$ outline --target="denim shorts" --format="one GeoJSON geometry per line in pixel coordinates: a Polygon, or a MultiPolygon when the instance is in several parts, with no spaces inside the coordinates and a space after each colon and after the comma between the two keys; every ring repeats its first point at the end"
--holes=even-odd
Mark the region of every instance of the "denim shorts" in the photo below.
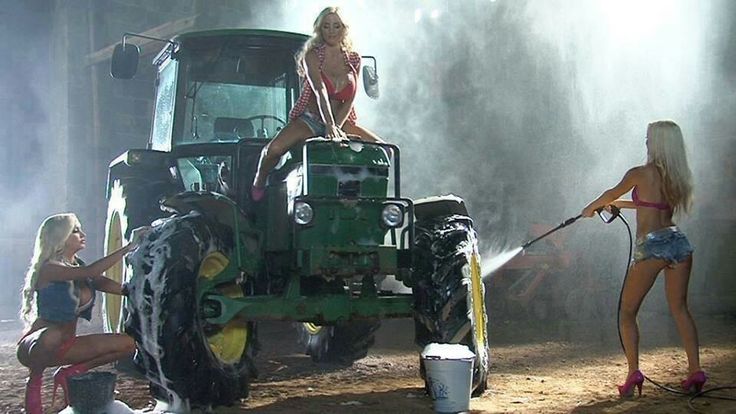
{"type": "Polygon", "coordinates": [[[305,111],[299,117],[309,128],[315,136],[320,136],[324,137],[326,130],[326,128],[320,117],[317,116],[309,112],[305,111]]]}
{"type": "Polygon", "coordinates": [[[651,232],[644,236],[637,239],[633,255],[634,262],[637,262],[653,258],[661,259],[671,264],[679,263],[687,259],[692,254],[693,249],[685,234],[678,229],[677,226],[670,226],[651,232]]]}

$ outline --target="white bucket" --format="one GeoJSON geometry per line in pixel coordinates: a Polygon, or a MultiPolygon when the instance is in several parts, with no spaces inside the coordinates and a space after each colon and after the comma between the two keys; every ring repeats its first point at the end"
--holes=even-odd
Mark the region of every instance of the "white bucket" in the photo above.
{"type": "Polygon", "coordinates": [[[426,379],[430,389],[430,394],[434,402],[434,411],[440,413],[455,413],[468,411],[471,393],[473,365],[476,356],[467,346],[459,344],[441,344],[433,343],[426,346],[422,352],[421,357],[424,363],[426,379]]]}

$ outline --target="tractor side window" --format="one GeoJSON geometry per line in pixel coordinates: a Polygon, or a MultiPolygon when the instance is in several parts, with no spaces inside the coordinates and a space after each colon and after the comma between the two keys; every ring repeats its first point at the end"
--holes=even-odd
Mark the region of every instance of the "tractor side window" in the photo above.
{"type": "Polygon", "coordinates": [[[171,150],[170,139],[172,134],[177,73],[178,62],[170,59],[159,72],[159,76],[153,126],[152,129],[152,148],[156,150],[167,151],[171,150]]]}

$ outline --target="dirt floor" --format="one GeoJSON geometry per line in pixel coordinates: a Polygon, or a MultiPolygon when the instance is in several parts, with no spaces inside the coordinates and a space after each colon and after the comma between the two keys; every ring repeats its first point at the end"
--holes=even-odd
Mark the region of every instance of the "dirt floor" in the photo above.
{"type": "MultiPolygon", "coordinates": [[[[623,382],[626,369],[614,328],[606,334],[597,334],[599,326],[558,322],[534,323],[505,320],[492,324],[492,364],[488,391],[470,402],[471,413],[533,412],[546,413],[574,412],[579,413],[680,413],[693,412],[688,406],[688,398],[666,392],[645,381],[642,397],[622,400],[618,398],[615,384],[623,382]]],[[[432,400],[423,393],[423,383],[418,374],[418,349],[412,346],[413,324],[409,321],[385,321],[369,356],[350,367],[318,366],[300,352],[290,325],[277,323],[262,326],[260,333],[263,348],[258,357],[260,377],[251,384],[251,396],[236,407],[217,408],[216,413],[254,412],[263,413],[433,413],[432,400]]],[[[736,381],[736,318],[732,316],[698,316],[702,364],[710,377],[708,386],[733,385],[736,381]]],[[[641,370],[657,381],[675,387],[685,374],[686,361],[675,334],[671,328],[656,329],[643,323],[641,370]]],[[[14,343],[18,328],[0,325],[0,413],[22,413],[23,387],[26,370],[17,363],[14,354],[14,343]]],[[[139,412],[153,412],[154,402],[150,397],[146,380],[119,373],[116,398],[139,412]]],[[[692,403],[697,412],[714,413],[736,412],[736,401],[698,399],[692,403]]],[[[48,414],[65,408],[59,401],[51,408],[51,369],[45,376],[43,395],[48,414]]],[[[736,390],[727,390],[720,393],[736,398],[736,390]]]]}

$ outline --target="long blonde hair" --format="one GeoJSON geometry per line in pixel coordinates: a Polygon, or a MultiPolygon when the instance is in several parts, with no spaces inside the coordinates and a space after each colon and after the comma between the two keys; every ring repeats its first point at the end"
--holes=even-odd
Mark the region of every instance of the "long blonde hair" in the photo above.
{"type": "Polygon", "coordinates": [[[80,226],[79,221],[76,215],[72,213],[64,213],[50,216],[43,221],[39,228],[36,236],[33,254],[29,267],[26,273],[24,287],[22,291],[22,305],[20,313],[20,318],[27,326],[31,324],[35,318],[37,313],[37,308],[34,298],[38,276],[40,269],[45,262],[51,259],[61,259],[65,244],[75,227],[80,226]]]}
{"type": "Polygon", "coordinates": [[[353,52],[353,46],[349,31],[349,26],[344,17],[339,7],[330,6],[323,9],[318,15],[313,24],[313,31],[312,36],[308,39],[300,50],[296,53],[295,58],[297,65],[297,71],[300,76],[306,76],[304,65],[304,60],[307,53],[319,45],[325,43],[321,33],[321,28],[323,21],[328,15],[333,14],[337,15],[344,27],[343,39],[341,43],[341,47],[345,52],[349,53],[353,52]]]}
{"type": "Polygon", "coordinates": [[[668,120],[663,120],[650,123],[648,127],[648,154],[649,162],[654,164],[661,174],[663,181],[663,192],[666,199],[675,214],[681,211],[689,212],[692,202],[693,185],[692,180],[692,174],[688,164],[683,135],[680,128],[675,122],[668,120]]]}

